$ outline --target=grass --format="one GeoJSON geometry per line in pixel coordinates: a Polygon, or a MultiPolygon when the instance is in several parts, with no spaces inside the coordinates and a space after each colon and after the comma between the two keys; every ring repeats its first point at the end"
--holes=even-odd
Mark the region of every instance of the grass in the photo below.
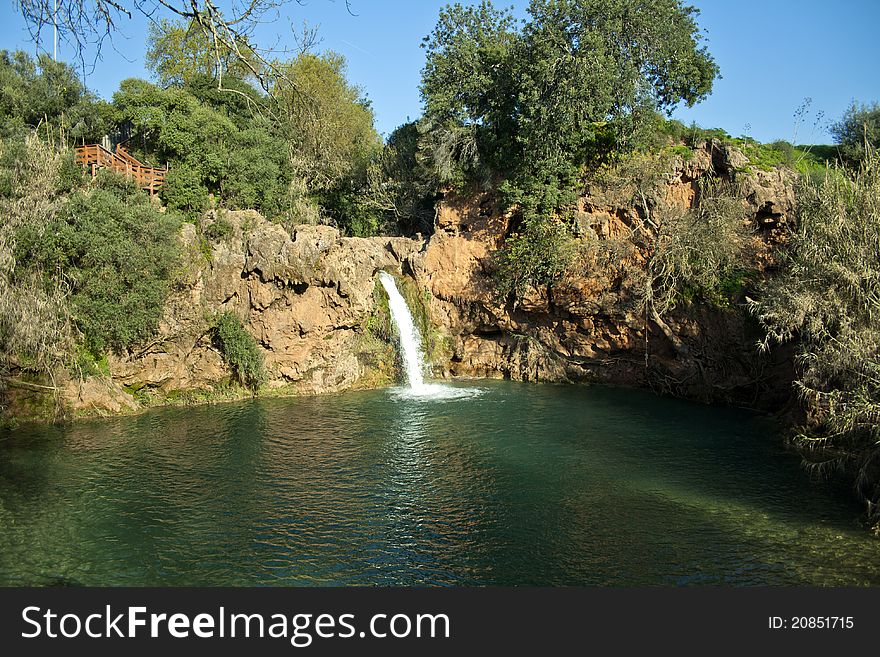
{"type": "Polygon", "coordinates": [[[808,175],[825,170],[826,165],[833,163],[837,158],[835,146],[815,145],[796,146],[781,140],[766,144],[762,144],[753,140],[744,138],[732,139],[734,144],[740,148],[749,159],[749,165],[757,170],[770,171],[780,167],[786,167],[804,175],[808,175]]]}

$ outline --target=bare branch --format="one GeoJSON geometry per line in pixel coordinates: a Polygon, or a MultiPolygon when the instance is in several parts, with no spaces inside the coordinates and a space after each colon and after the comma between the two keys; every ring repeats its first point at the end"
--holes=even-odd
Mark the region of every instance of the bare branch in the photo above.
{"type": "MultiPolygon", "coordinates": [[[[278,50],[257,47],[252,38],[257,25],[276,21],[280,16],[280,9],[292,0],[226,0],[219,2],[212,0],[15,0],[15,6],[24,19],[31,39],[39,46],[47,30],[57,30],[58,38],[72,47],[85,71],[88,53],[94,53],[91,69],[100,57],[103,44],[107,41],[112,43],[114,35],[120,30],[120,19],[131,19],[136,12],[154,22],[162,14],[182,19],[195,26],[209,39],[217,56],[226,52],[238,57],[267,93],[272,85],[271,78],[278,73],[276,62],[278,50]]],[[[309,37],[297,44],[297,49],[303,53],[315,44],[314,32],[309,37]]],[[[218,88],[224,88],[218,74],[218,88]]],[[[350,4],[346,2],[347,10],[351,13],[350,4]]]]}

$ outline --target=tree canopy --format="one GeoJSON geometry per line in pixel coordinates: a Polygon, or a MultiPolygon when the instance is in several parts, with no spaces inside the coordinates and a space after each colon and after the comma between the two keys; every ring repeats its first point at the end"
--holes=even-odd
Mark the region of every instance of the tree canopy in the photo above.
{"type": "Polygon", "coordinates": [[[451,5],[442,10],[435,29],[422,43],[428,54],[421,85],[426,121],[431,127],[436,162],[444,162],[453,154],[459,172],[472,180],[500,175],[504,180],[501,190],[508,206],[517,208],[525,224],[500,258],[501,270],[513,277],[502,289],[521,290],[528,284],[549,284],[560,270],[558,258],[548,258],[547,239],[558,240],[560,232],[539,224],[559,219],[560,211],[572,207],[586,167],[608,158],[612,150],[626,150],[638,142],[639,132],[655,123],[658,112],[670,112],[678,103],[694,104],[707,95],[720,71],[704,45],[696,22],[697,10],[677,0],[530,0],[527,19],[518,25],[510,10],[497,9],[487,0],[476,6],[451,5]],[[539,263],[524,273],[515,271],[517,262],[539,263]]]}
{"type": "Polygon", "coordinates": [[[60,139],[59,133],[69,140],[95,140],[105,133],[109,124],[109,106],[86,89],[73,68],[62,62],[56,62],[46,55],[41,55],[36,59],[21,51],[12,52],[4,50],[0,52],[0,137],[21,136],[24,130],[43,126],[48,128],[55,141],[60,139]]]}
{"type": "Polygon", "coordinates": [[[172,21],[164,19],[150,24],[145,59],[146,66],[155,76],[162,86],[185,85],[197,78],[209,78],[215,81],[228,73],[237,78],[246,78],[262,68],[259,57],[245,37],[240,38],[235,49],[221,43],[216,45],[194,22],[172,21]]]}
{"type": "Polygon", "coordinates": [[[422,43],[428,54],[421,87],[428,119],[442,124],[449,120],[477,126],[480,143],[487,154],[495,153],[494,164],[507,170],[521,160],[583,160],[604,122],[612,122],[619,138],[630,138],[644,117],[657,110],[669,111],[682,101],[691,106],[709,93],[719,69],[703,45],[696,21],[697,10],[677,0],[532,0],[528,8],[529,18],[519,27],[508,10],[497,10],[486,0],[476,7],[464,7],[456,3],[442,10],[435,30],[422,43]]]}
{"type": "Polygon", "coordinates": [[[867,154],[866,148],[880,149],[880,106],[875,102],[870,104],[851,104],[841,119],[832,126],[832,134],[837,139],[840,152],[844,160],[850,164],[857,164],[865,159],[867,154]]]}
{"type": "MultiPolygon", "coordinates": [[[[85,64],[85,57],[90,48],[96,48],[98,58],[105,40],[111,40],[125,20],[131,19],[134,14],[140,14],[153,21],[169,18],[183,21],[191,34],[200,33],[199,39],[212,46],[208,51],[214,54],[219,67],[231,52],[245,65],[253,65],[250,71],[262,80],[262,70],[271,70],[273,55],[269,49],[252,47],[251,37],[258,25],[277,19],[279,9],[292,0],[236,0],[232,2],[218,2],[214,0],[16,0],[15,4],[24,19],[34,41],[40,44],[46,30],[57,30],[58,37],[74,47],[81,63],[85,64]]],[[[299,45],[305,50],[313,43],[314,33],[306,32],[306,42],[299,45]]]]}

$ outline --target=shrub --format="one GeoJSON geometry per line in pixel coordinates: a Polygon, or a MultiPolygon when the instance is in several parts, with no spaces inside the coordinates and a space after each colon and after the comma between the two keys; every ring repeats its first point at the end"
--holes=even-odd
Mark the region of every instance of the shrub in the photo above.
{"type": "Polygon", "coordinates": [[[63,156],[28,130],[23,140],[7,141],[0,140],[0,374],[14,367],[42,373],[50,372],[64,361],[75,338],[69,312],[69,288],[63,280],[45,276],[38,261],[19,257],[19,244],[23,237],[43,235],[62,201],[59,197],[59,170],[63,156]]]}
{"type": "Polygon", "coordinates": [[[234,377],[240,384],[255,391],[267,380],[262,354],[255,340],[245,329],[240,319],[233,312],[225,311],[213,318],[212,322],[211,333],[215,346],[220,352],[224,361],[231,369],[234,377]]]}
{"type": "MultiPolygon", "coordinates": [[[[869,145],[861,170],[829,169],[822,181],[805,180],[798,191],[798,221],[781,256],[780,274],[767,283],[753,308],[766,331],[765,347],[774,342],[796,341],[799,353],[796,385],[812,422],[800,436],[801,443],[817,450],[827,463],[851,467],[856,473],[860,493],[874,505],[880,500],[880,307],[880,251],[877,244],[880,233],[880,158],[869,145]]],[[[874,506],[874,521],[880,519],[878,507],[874,506]]]]}
{"type": "Polygon", "coordinates": [[[699,205],[690,211],[668,211],[660,222],[653,253],[648,263],[645,300],[650,310],[662,316],[684,298],[698,297],[702,300],[717,305],[726,305],[730,295],[739,292],[748,273],[742,270],[749,233],[744,221],[744,209],[735,190],[714,181],[702,185],[699,205]]]}
{"type": "Polygon", "coordinates": [[[52,216],[43,230],[20,231],[16,252],[16,259],[38,264],[48,281],[64,282],[71,289],[71,311],[76,325],[84,336],[87,348],[96,355],[110,350],[121,352],[144,340],[154,332],[160,319],[179,251],[177,236],[179,221],[173,213],[160,213],[149,201],[148,196],[116,175],[105,173],[99,177],[94,190],[75,192],[58,212],[52,216]]]}
{"type": "Polygon", "coordinates": [[[869,105],[860,105],[853,103],[847,110],[842,118],[832,126],[831,133],[837,138],[841,155],[848,164],[855,165],[864,160],[867,154],[866,147],[876,149],[880,148],[880,105],[873,103],[869,105]]]}
{"type": "Polygon", "coordinates": [[[207,207],[209,199],[209,192],[203,184],[200,175],[196,171],[184,165],[172,169],[168,172],[165,183],[161,189],[160,195],[169,208],[183,211],[191,214],[200,212],[207,207]]]}
{"type": "Polygon", "coordinates": [[[233,227],[229,220],[221,213],[224,211],[218,211],[214,221],[204,228],[203,233],[204,237],[211,241],[221,241],[233,234],[233,227]]]}
{"type": "Polygon", "coordinates": [[[559,221],[533,218],[525,221],[521,231],[511,234],[496,255],[496,263],[497,269],[495,277],[496,289],[501,300],[506,302],[512,298],[515,306],[520,301],[530,286],[551,285],[557,281],[567,269],[572,260],[573,252],[570,233],[559,221]]]}

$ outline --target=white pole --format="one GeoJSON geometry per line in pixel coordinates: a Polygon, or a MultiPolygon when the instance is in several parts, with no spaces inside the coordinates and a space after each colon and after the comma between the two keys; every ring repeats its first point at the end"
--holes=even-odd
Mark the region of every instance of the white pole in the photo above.
{"type": "Polygon", "coordinates": [[[53,58],[57,63],[58,55],[58,45],[57,22],[57,4],[58,0],[54,0],[53,15],[53,58]]]}

